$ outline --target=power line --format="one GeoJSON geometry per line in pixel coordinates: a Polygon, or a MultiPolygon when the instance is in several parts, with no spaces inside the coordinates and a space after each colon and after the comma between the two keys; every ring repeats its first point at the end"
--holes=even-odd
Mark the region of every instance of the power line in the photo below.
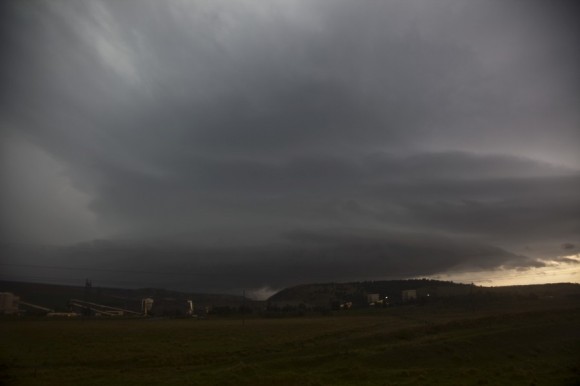
{"type": "Polygon", "coordinates": [[[85,271],[115,273],[143,274],[162,275],[190,276],[193,275],[205,275],[208,273],[195,273],[180,271],[182,272],[144,271],[135,270],[117,269],[98,268],[84,267],[62,266],[51,266],[45,265],[25,264],[0,263],[0,266],[31,268],[51,269],[60,270],[85,271]]]}
{"type": "MultiPolygon", "coordinates": [[[[0,277],[0,281],[31,281],[45,284],[68,285],[80,286],[79,281],[69,277],[56,277],[50,276],[28,275],[20,275],[19,274],[9,277],[0,277]]],[[[151,286],[151,282],[139,281],[113,280],[107,279],[102,279],[98,279],[99,286],[106,285],[118,285],[136,287],[147,287],[151,286]]]]}

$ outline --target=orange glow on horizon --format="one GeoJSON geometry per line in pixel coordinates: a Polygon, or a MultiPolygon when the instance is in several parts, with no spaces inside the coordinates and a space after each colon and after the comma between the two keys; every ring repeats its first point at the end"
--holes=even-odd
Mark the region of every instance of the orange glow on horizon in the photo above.
{"type": "Polygon", "coordinates": [[[500,268],[495,270],[471,272],[461,272],[433,275],[428,278],[434,279],[451,281],[465,283],[471,283],[482,286],[502,286],[557,283],[563,282],[574,283],[580,283],[580,254],[563,256],[558,259],[541,261],[546,264],[544,267],[531,267],[524,270],[513,268],[500,268]]]}

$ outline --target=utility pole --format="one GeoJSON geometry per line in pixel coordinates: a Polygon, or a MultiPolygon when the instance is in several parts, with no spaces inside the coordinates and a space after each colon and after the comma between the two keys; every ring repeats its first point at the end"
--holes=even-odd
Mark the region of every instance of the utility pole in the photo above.
{"type": "Polygon", "coordinates": [[[245,323],[245,298],[246,300],[245,293],[245,288],[243,291],[243,295],[242,312],[242,324],[244,327],[245,323]]]}
{"type": "MultiPolygon", "coordinates": [[[[92,281],[87,278],[86,278],[85,282],[84,301],[87,302],[91,300],[92,281]]],[[[83,309],[84,316],[90,316],[91,310],[86,305],[83,309]]]]}

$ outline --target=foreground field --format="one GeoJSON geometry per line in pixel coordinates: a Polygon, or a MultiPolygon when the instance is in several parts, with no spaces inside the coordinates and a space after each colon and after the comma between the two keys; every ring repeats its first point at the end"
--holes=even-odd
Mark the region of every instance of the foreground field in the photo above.
{"type": "Polygon", "coordinates": [[[0,383],[8,385],[162,385],[426,385],[578,385],[580,378],[580,310],[575,302],[547,303],[540,300],[529,304],[497,308],[467,308],[430,306],[377,310],[364,314],[283,319],[177,320],[0,320],[0,383]]]}

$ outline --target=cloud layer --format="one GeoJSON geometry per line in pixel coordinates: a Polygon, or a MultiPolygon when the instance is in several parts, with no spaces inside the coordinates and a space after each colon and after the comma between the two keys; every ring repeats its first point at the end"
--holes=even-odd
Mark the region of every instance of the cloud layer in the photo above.
{"type": "MultiPolygon", "coordinates": [[[[3,144],[2,237],[5,242],[66,244],[91,239],[129,240],[132,245],[158,243],[169,251],[177,245],[190,251],[167,259],[148,251],[149,265],[208,267],[244,273],[244,286],[279,286],[301,281],[430,274],[463,267],[534,266],[534,259],[562,255],[562,245],[578,245],[580,232],[580,112],[578,37],[573,2],[427,1],[352,2],[340,1],[215,1],[123,2],[90,0],[73,4],[63,1],[27,2],[9,1],[2,4],[1,124],[3,144]]],[[[135,257],[120,255],[115,260],[120,267],[135,257]]]]}

